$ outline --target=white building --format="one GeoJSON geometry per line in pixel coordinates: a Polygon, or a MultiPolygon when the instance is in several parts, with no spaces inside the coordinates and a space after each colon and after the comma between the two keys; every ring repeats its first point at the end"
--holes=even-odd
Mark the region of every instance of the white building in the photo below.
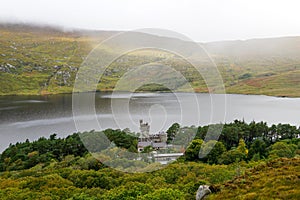
{"type": "Polygon", "coordinates": [[[159,154],[155,153],[157,154],[153,154],[153,155],[155,162],[158,162],[162,164],[169,164],[167,163],[172,162],[174,161],[181,156],[185,155],[182,153],[173,153],[159,154]]]}

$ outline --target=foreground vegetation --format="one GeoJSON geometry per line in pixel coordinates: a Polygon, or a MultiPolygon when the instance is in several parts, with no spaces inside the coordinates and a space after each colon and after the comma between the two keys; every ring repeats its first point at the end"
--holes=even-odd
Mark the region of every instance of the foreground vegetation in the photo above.
{"type": "Polygon", "coordinates": [[[117,200],[122,199],[170,199],[174,200],[181,199],[194,199],[199,185],[205,184],[212,185],[216,190],[208,199],[299,199],[300,195],[299,184],[299,170],[300,158],[295,158],[277,159],[270,161],[266,161],[243,163],[238,163],[230,165],[211,165],[193,162],[179,163],[174,163],[159,171],[148,173],[126,174],[109,168],[105,168],[98,170],[88,170],[78,166],[79,159],[72,157],[66,157],[62,162],[54,162],[50,165],[46,167],[39,165],[27,170],[11,171],[1,173],[0,182],[0,199],[7,199],[96,199],[113,199],[117,200]]]}
{"type": "MultiPolygon", "coordinates": [[[[81,31],[65,32],[55,28],[23,25],[0,24],[0,85],[0,95],[17,95],[28,94],[32,95],[64,93],[71,93],[76,75],[82,62],[97,44],[115,33],[103,31],[81,31]]],[[[285,38],[231,42],[202,44],[210,54],[217,66],[222,76],[227,93],[253,94],[261,94],[277,96],[300,96],[299,80],[300,74],[299,37],[285,38]]],[[[151,77],[159,77],[178,91],[185,91],[184,87],[190,84],[196,92],[218,92],[217,88],[208,88],[200,74],[190,65],[182,59],[167,52],[148,50],[143,50],[125,55],[118,59],[107,69],[98,85],[96,90],[111,91],[122,76],[134,67],[149,63],[160,64],[172,67],[183,75],[188,83],[179,81],[174,75],[162,74],[160,70],[152,70],[151,77]]],[[[145,85],[140,91],[155,91],[168,90],[163,85],[145,85]]],[[[135,77],[133,81],[139,81],[139,77],[135,77]]],[[[107,48],[107,53],[112,54],[111,50],[107,48]]],[[[203,71],[207,67],[204,62],[203,71]]],[[[186,44],[181,41],[183,47],[186,44]]]]}
{"type": "Polygon", "coordinates": [[[245,171],[243,175],[238,177],[231,181],[229,181],[222,185],[220,185],[220,192],[211,195],[208,199],[275,199],[300,199],[300,182],[299,178],[300,172],[300,159],[298,158],[289,159],[285,158],[280,158],[282,159],[277,159],[264,163],[258,165],[250,169],[245,171]]]}
{"type": "MultiPolygon", "coordinates": [[[[273,125],[269,127],[263,122],[258,123],[252,122],[248,124],[242,121],[236,121],[232,123],[223,125],[223,129],[218,142],[211,140],[203,142],[209,126],[197,127],[181,127],[177,124],[172,125],[168,131],[168,142],[176,144],[176,137],[183,139],[185,135],[195,131],[195,137],[186,148],[185,155],[175,162],[160,170],[141,173],[126,173],[111,168],[104,165],[97,160],[85,148],[81,140],[94,139],[98,132],[94,131],[70,135],[66,138],[56,138],[56,135],[52,135],[48,138],[42,138],[32,142],[28,141],[11,145],[1,154],[0,163],[0,199],[147,199],[194,199],[199,185],[207,184],[212,186],[213,192],[208,199],[299,199],[300,195],[300,161],[299,157],[300,149],[299,128],[286,124],[273,125]],[[209,148],[212,144],[216,144],[204,158],[199,153],[200,147],[204,151],[209,148]]],[[[107,137],[111,141],[117,146],[112,148],[116,154],[115,148],[127,149],[132,152],[136,152],[136,136],[126,131],[108,129],[103,132],[107,137]]],[[[221,124],[212,125],[213,130],[217,130],[221,124]]]]}

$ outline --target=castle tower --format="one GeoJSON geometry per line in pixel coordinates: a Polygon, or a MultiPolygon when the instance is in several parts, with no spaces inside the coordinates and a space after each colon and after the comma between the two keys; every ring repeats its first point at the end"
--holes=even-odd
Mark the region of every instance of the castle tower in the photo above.
{"type": "Polygon", "coordinates": [[[140,129],[141,137],[146,138],[150,137],[149,136],[150,126],[148,123],[143,123],[143,120],[140,120],[140,129]]]}

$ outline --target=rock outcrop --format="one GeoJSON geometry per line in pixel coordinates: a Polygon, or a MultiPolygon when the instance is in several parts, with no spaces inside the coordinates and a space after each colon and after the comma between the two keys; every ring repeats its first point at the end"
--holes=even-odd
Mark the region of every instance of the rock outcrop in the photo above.
{"type": "Polygon", "coordinates": [[[207,185],[200,185],[197,191],[196,196],[196,200],[203,200],[205,196],[209,195],[209,194],[213,192],[211,191],[209,186],[207,185]]]}

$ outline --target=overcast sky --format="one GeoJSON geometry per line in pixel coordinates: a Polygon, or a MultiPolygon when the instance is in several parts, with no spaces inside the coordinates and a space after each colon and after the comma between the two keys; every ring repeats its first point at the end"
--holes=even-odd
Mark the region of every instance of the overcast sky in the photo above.
{"type": "Polygon", "coordinates": [[[54,24],[66,27],[71,27],[106,30],[129,30],[143,28],[160,28],[169,29],[184,34],[196,41],[202,42],[222,40],[230,40],[269,37],[289,36],[300,35],[300,0],[0,0],[0,21],[6,21],[29,22],[54,24]]]}

